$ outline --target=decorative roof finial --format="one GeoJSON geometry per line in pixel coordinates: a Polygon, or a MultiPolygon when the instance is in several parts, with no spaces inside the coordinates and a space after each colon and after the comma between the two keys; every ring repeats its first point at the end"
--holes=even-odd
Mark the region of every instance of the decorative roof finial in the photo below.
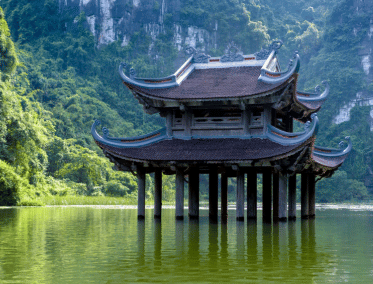
{"type": "Polygon", "coordinates": [[[223,62],[234,62],[243,61],[244,59],[244,57],[242,53],[235,43],[233,41],[229,43],[225,51],[225,55],[221,57],[220,61],[223,62]]]}
{"type": "Polygon", "coordinates": [[[129,68],[128,67],[128,64],[124,62],[121,62],[120,64],[120,68],[125,69],[129,68]]]}
{"type": "Polygon", "coordinates": [[[132,80],[135,76],[136,78],[136,72],[134,68],[131,68],[130,71],[130,77],[132,80]]]}
{"type": "Polygon", "coordinates": [[[201,52],[203,51],[198,50],[191,46],[189,46],[185,48],[185,53],[190,56],[191,54],[193,57],[193,61],[196,63],[208,63],[210,56],[203,53],[201,52]]]}
{"type": "MultiPolygon", "coordinates": [[[[339,149],[343,149],[345,147],[346,143],[345,141],[341,141],[338,145],[339,145],[339,149]]],[[[346,136],[345,139],[347,141],[347,145],[350,146],[351,144],[350,136],[346,136]]]]}
{"type": "Polygon", "coordinates": [[[103,136],[104,138],[108,138],[109,136],[109,130],[105,127],[102,128],[103,136]]]}
{"type": "Polygon", "coordinates": [[[122,73],[126,73],[126,70],[127,72],[129,68],[130,77],[132,80],[135,76],[136,78],[136,70],[135,72],[134,68],[130,68],[130,65],[124,62],[121,62],[119,68],[120,69],[124,72],[122,73]]]}
{"type": "Polygon", "coordinates": [[[311,123],[312,122],[308,121],[304,124],[304,129],[307,133],[310,127],[311,123]]]}
{"type": "Polygon", "coordinates": [[[340,149],[344,148],[345,142],[346,141],[343,141],[339,142],[338,146],[339,144],[339,149],[340,149]]]}
{"type": "Polygon", "coordinates": [[[263,48],[258,52],[255,53],[256,60],[263,60],[267,59],[271,52],[273,51],[277,52],[278,48],[279,50],[283,44],[284,43],[280,40],[275,40],[277,41],[273,41],[268,47],[268,49],[263,48]]]}

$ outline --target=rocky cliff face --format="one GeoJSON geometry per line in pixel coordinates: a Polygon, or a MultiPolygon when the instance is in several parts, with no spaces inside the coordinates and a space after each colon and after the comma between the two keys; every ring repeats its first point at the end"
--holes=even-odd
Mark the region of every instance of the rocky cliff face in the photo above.
{"type": "MultiPolygon", "coordinates": [[[[129,43],[132,35],[143,28],[153,41],[161,34],[165,32],[165,24],[173,33],[173,42],[179,51],[186,45],[196,46],[202,49],[216,47],[216,38],[207,31],[201,28],[194,26],[182,26],[175,23],[179,22],[181,6],[181,0],[59,0],[59,10],[69,9],[77,15],[84,11],[87,19],[87,26],[95,37],[98,47],[120,40],[123,47],[129,43]]],[[[151,51],[152,45],[149,45],[149,52],[151,51]]],[[[215,30],[219,29],[215,24],[215,30]]]]}
{"type": "MultiPolygon", "coordinates": [[[[358,68],[360,68],[364,71],[365,79],[368,84],[373,81],[373,2],[370,0],[355,0],[353,6],[354,4],[354,10],[356,14],[364,13],[369,15],[368,19],[369,23],[369,27],[367,31],[366,35],[361,43],[357,56],[359,56],[361,64],[358,68]]],[[[350,112],[353,107],[358,106],[371,106],[372,110],[370,113],[370,117],[371,131],[373,131],[373,93],[367,90],[361,90],[352,98],[350,102],[343,106],[340,110],[338,115],[334,118],[333,122],[337,124],[350,120],[350,112]]],[[[351,30],[351,36],[356,36],[358,30],[362,27],[358,25],[351,30]]]]}
{"type": "MultiPolygon", "coordinates": [[[[142,29],[151,37],[152,42],[149,46],[149,54],[151,53],[154,42],[160,34],[171,31],[173,35],[173,44],[180,52],[184,46],[189,46],[197,47],[203,50],[208,50],[212,48],[217,48],[217,43],[218,23],[216,22],[213,29],[209,31],[197,26],[180,26],[180,20],[181,10],[183,4],[181,0],[59,0],[59,10],[69,9],[77,16],[84,11],[87,20],[86,25],[95,37],[96,43],[98,47],[120,40],[123,47],[127,45],[134,34],[142,29]]],[[[364,71],[366,81],[369,83],[373,81],[373,4],[372,0],[354,0],[354,10],[356,14],[363,13],[370,13],[369,22],[369,28],[364,39],[361,43],[361,48],[355,56],[359,56],[361,65],[357,67],[364,71]]],[[[373,130],[373,94],[366,90],[362,90],[354,95],[350,102],[343,106],[332,121],[337,124],[350,120],[350,112],[353,107],[357,105],[365,105],[372,106],[371,118],[371,130],[373,130]]],[[[362,27],[357,26],[351,30],[351,36],[356,36],[357,30],[362,27]]]]}

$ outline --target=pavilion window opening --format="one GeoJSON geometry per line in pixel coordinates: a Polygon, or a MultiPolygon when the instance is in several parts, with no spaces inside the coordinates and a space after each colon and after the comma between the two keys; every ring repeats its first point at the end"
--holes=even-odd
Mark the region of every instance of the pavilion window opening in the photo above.
{"type": "Polygon", "coordinates": [[[263,107],[256,107],[252,109],[252,113],[251,124],[253,126],[263,126],[263,115],[264,111],[263,107]]]}
{"type": "Polygon", "coordinates": [[[229,125],[231,126],[236,125],[240,125],[242,122],[242,111],[238,109],[226,109],[228,110],[220,109],[210,109],[208,110],[205,109],[201,110],[195,110],[193,113],[193,123],[192,125],[196,127],[200,126],[211,125],[229,125]]]}
{"type": "Polygon", "coordinates": [[[176,110],[174,111],[173,120],[173,127],[182,127],[183,125],[183,115],[181,111],[180,110],[176,110]]]}

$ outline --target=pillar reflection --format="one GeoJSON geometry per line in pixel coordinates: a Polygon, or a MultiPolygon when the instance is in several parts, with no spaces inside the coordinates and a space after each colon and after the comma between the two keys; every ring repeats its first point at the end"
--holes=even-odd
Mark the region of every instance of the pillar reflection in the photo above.
{"type": "Polygon", "coordinates": [[[247,227],[247,262],[248,272],[251,273],[256,272],[259,270],[258,259],[258,249],[257,228],[257,224],[256,220],[248,220],[247,227]]]}
{"type": "Polygon", "coordinates": [[[139,268],[144,267],[145,263],[145,220],[143,219],[139,219],[137,224],[137,228],[138,246],[138,266],[139,268]]]}
{"type": "Polygon", "coordinates": [[[182,220],[176,220],[175,225],[175,246],[176,258],[179,259],[183,259],[184,249],[184,221],[182,220]]]}
{"type": "Polygon", "coordinates": [[[208,253],[210,272],[217,272],[218,270],[217,262],[218,256],[219,245],[218,244],[218,225],[215,223],[210,223],[209,226],[208,236],[209,242],[208,253]]]}
{"type": "Polygon", "coordinates": [[[239,262],[243,262],[245,258],[245,223],[243,222],[238,221],[237,223],[236,221],[236,234],[237,246],[236,251],[237,261],[239,262]]]}
{"type": "Polygon", "coordinates": [[[273,264],[277,267],[279,266],[280,258],[279,259],[280,253],[280,225],[278,222],[274,222],[273,224],[272,233],[272,242],[273,246],[272,248],[273,260],[273,264]]]}
{"type": "Polygon", "coordinates": [[[160,219],[154,219],[154,266],[160,268],[162,264],[162,224],[160,219]]]}
{"type": "Polygon", "coordinates": [[[197,219],[190,219],[189,221],[188,236],[188,257],[190,266],[195,267],[199,267],[200,261],[200,239],[199,224],[199,220],[197,219]]]}
{"type": "Polygon", "coordinates": [[[262,268],[265,272],[266,271],[272,270],[273,266],[273,253],[272,232],[272,225],[269,223],[263,223],[262,226],[262,259],[262,268]]]}
{"type": "Polygon", "coordinates": [[[294,222],[289,222],[288,225],[288,257],[289,267],[290,269],[294,269],[297,265],[298,261],[297,260],[297,238],[296,231],[297,233],[296,227],[296,223],[294,222]]]}

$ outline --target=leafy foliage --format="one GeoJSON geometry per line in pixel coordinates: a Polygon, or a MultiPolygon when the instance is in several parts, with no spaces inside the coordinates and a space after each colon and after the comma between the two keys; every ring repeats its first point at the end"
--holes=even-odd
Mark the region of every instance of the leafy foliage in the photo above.
{"type": "MultiPolygon", "coordinates": [[[[363,81],[363,72],[356,67],[359,63],[355,56],[345,56],[357,52],[357,47],[366,33],[369,20],[364,13],[354,14],[352,0],[336,1],[313,0],[285,1],[261,0],[205,1],[187,0],[181,2],[179,19],[169,14],[164,15],[164,31],[154,41],[143,27],[135,32],[126,46],[117,42],[98,48],[93,35],[89,32],[85,14],[73,9],[60,10],[56,0],[31,1],[23,0],[14,1],[4,0],[2,4],[6,12],[10,29],[0,8],[0,204],[32,204],[32,200],[39,195],[67,196],[76,194],[136,197],[136,178],[130,174],[116,171],[94,143],[89,132],[94,119],[99,118],[114,136],[130,136],[149,132],[163,125],[164,119],[156,115],[147,115],[129,91],[121,85],[117,70],[120,63],[124,61],[136,69],[141,76],[165,76],[173,73],[178,54],[173,44],[173,25],[197,26],[216,36],[217,45],[209,50],[210,55],[221,55],[228,42],[236,41],[245,53],[257,51],[274,39],[284,39],[280,60],[286,60],[297,49],[302,56],[302,70],[298,88],[309,90],[327,77],[333,93],[320,112],[321,126],[317,144],[334,147],[348,134],[354,143],[354,149],[341,171],[336,173],[332,179],[319,181],[318,188],[320,201],[360,200],[367,198],[368,194],[362,182],[367,171],[373,167],[372,135],[366,118],[369,114],[369,108],[357,107],[353,109],[350,121],[339,125],[331,125],[331,121],[341,106],[360,90],[373,88],[363,81]],[[17,53],[10,36],[10,30],[17,47],[17,53]],[[351,35],[356,26],[355,36],[351,35]]],[[[174,176],[163,176],[163,196],[165,200],[174,200],[174,176]]],[[[149,199],[153,196],[151,179],[148,175],[146,192],[149,199]]],[[[207,181],[202,177],[202,196],[207,193],[207,181]]],[[[234,195],[234,181],[230,181],[230,195],[234,195]]],[[[159,3],[154,1],[154,11],[159,10],[159,3]]]]}
{"type": "Polygon", "coordinates": [[[363,183],[353,179],[349,179],[345,171],[337,171],[331,178],[323,180],[317,183],[317,187],[316,202],[332,202],[355,201],[360,201],[364,200],[368,198],[368,193],[366,188],[363,183]]]}

